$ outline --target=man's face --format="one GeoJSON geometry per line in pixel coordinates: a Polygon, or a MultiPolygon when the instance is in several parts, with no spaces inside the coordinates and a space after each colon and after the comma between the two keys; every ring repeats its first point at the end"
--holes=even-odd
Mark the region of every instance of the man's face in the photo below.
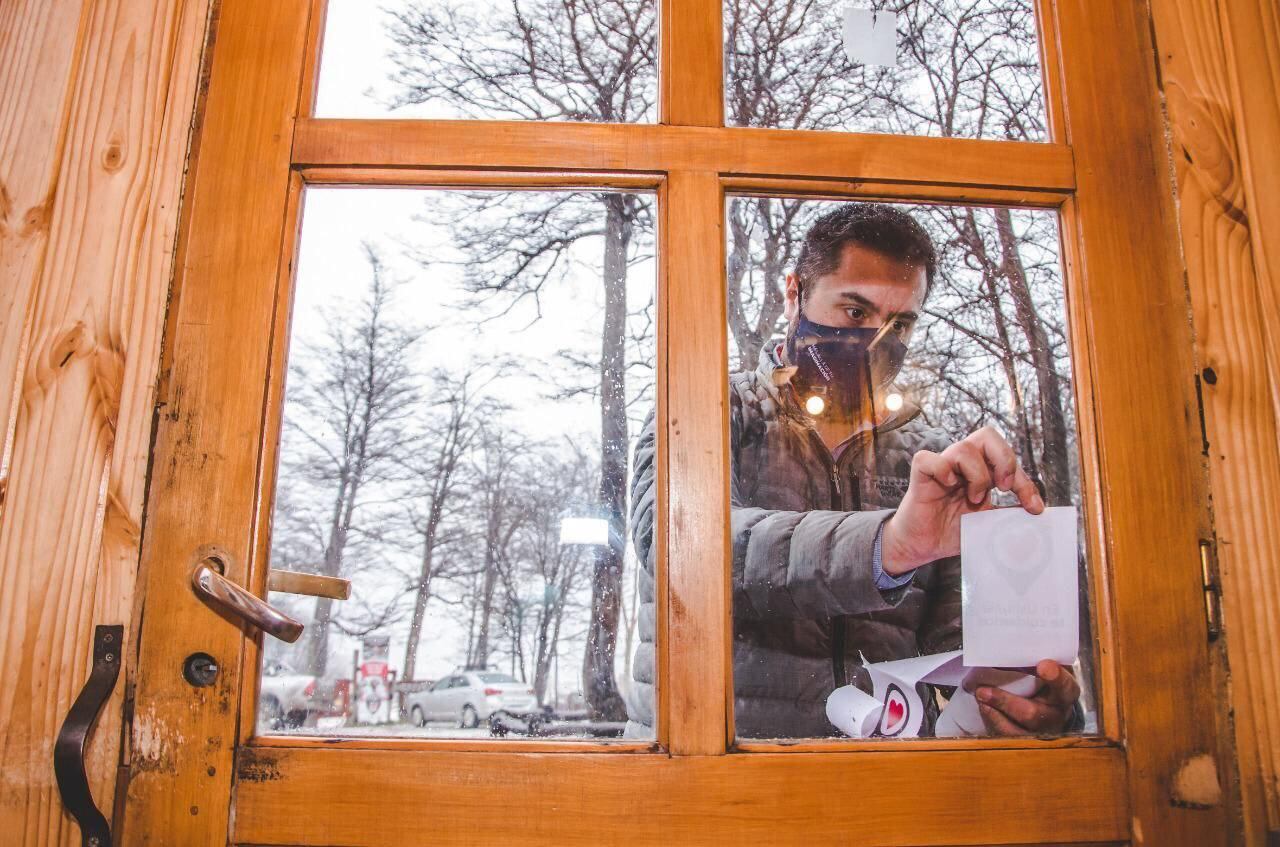
{"type": "MultiPolygon", "coordinates": [[[[904,344],[908,343],[924,301],[927,282],[925,267],[896,260],[860,244],[845,244],[839,265],[830,273],[817,277],[806,285],[803,312],[808,319],[822,325],[844,328],[879,328],[887,324],[904,344]]],[[[800,315],[798,279],[791,273],[787,278],[785,315],[792,330],[800,315]]]]}

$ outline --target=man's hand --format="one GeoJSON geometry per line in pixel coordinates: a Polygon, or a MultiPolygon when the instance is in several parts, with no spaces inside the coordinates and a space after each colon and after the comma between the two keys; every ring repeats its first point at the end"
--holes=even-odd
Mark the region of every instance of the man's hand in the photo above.
{"type": "Polygon", "coordinates": [[[1023,508],[1033,514],[1040,514],[1046,508],[1034,484],[1021,468],[1012,448],[994,428],[985,427],[938,453],[920,450],[913,458],[908,489],[895,514],[885,525],[882,537],[882,567],[887,574],[897,576],[934,561],[958,554],[960,545],[960,518],[965,514],[992,508],[988,497],[992,489],[1015,492],[1023,508]]]}
{"type": "Polygon", "coordinates": [[[1069,669],[1051,660],[1044,660],[1037,665],[1036,672],[1039,683],[1036,692],[1030,697],[1021,697],[998,688],[983,685],[981,677],[977,676],[965,682],[965,688],[972,690],[978,702],[980,714],[989,734],[1005,736],[1054,734],[1063,732],[1074,712],[1074,706],[1080,694],[1080,687],[1069,669]]]}

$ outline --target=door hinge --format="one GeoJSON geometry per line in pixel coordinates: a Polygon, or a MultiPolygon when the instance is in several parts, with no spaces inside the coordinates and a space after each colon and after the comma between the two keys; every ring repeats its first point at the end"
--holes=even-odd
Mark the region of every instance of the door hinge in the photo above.
{"type": "Polygon", "coordinates": [[[1216,548],[1213,540],[1201,539],[1199,543],[1203,593],[1207,628],[1207,637],[1210,642],[1215,641],[1220,636],[1222,628],[1221,589],[1216,566],[1216,548]]]}

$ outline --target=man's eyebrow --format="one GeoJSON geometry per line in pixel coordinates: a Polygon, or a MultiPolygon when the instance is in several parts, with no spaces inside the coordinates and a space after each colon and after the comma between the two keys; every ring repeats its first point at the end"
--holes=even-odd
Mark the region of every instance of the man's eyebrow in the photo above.
{"type": "Polygon", "coordinates": [[[868,298],[854,291],[849,291],[845,290],[838,295],[840,299],[851,301],[879,312],[879,305],[868,298]]]}
{"type": "MultiPolygon", "coordinates": [[[[872,311],[879,312],[881,308],[875,302],[855,291],[843,291],[838,295],[839,299],[850,301],[867,308],[872,311]]],[[[913,322],[919,320],[919,315],[916,311],[906,311],[894,313],[889,317],[905,319],[913,322]]]]}

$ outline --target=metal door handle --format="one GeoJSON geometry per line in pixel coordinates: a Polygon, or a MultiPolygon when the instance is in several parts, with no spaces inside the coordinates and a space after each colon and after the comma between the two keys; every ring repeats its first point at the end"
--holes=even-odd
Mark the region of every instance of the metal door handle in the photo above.
{"type": "Polygon", "coordinates": [[[297,642],[304,628],[303,624],[279,611],[255,595],[219,574],[205,560],[192,571],[191,583],[194,593],[215,610],[255,627],[272,636],[289,643],[297,642]]]}
{"type": "Polygon", "coordinates": [[[109,823],[93,799],[85,770],[84,756],[89,735],[116,683],[122,662],[124,625],[97,625],[95,629],[92,672],[69,711],[56,739],[54,750],[54,772],[63,804],[80,826],[82,847],[111,847],[112,839],[109,823]]]}

